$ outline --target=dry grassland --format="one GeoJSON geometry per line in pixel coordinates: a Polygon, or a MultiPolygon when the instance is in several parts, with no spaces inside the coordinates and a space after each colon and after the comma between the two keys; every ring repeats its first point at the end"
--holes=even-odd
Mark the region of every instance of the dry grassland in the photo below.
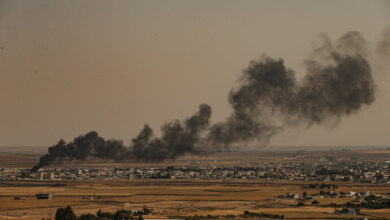
{"type": "MultiPolygon", "coordinates": [[[[332,214],[323,214],[327,211],[334,211],[334,208],[324,207],[330,203],[345,203],[351,199],[339,199],[319,198],[320,206],[311,206],[311,200],[304,202],[308,206],[297,207],[298,200],[278,199],[277,196],[288,192],[295,193],[302,193],[298,185],[286,184],[241,184],[231,185],[206,183],[198,184],[169,184],[162,181],[161,184],[151,184],[147,182],[130,182],[73,184],[63,187],[17,185],[13,186],[7,185],[0,187],[0,219],[14,219],[39,219],[53,215],[58,207],[71,205],[77,214],[88,213],[94,213],[99,210],[114,212],[119,209],[134,209],[139,210],[145,207],[152,208],[156,214],[147,218],[165,218],[172,216],[214,215],[241,214],[246,210],[253,212],[285,215],[286,219],[302,219],[306,218],[317,219],[348,219],[353,216],[343,216],[332,214]],[[34,195],[41,192],[52,192],[56,197],[51,200],[37,200],[34,195]],[[92,200],[83,198],[94,195],[101,198],[92,200]],[[21,197],[21,200],[14,200],[15,196],[21,197]],[[30,199],[24,199],[30,194],[30,199]]],[[[390,209],[385,210],[362,210],[362,214],[372,219],[390,219],[390,209]]],[[[372,192],[388,192],[390,187],[376,187],[347,186],[337,189],[341,191],[359,191],[368,189],[372,192]]],[[[318,190],[307,190],[308,193],[318,192],[318,190]]]]}

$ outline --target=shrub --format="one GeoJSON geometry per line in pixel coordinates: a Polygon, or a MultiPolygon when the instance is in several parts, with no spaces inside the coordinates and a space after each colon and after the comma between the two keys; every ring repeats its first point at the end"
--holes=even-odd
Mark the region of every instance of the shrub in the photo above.
{"type": "Polygon", "coordinates": [[[79,217],[80,220],[95,220],[99,218],[94,215],[89,213],[90,214],[84,214],[79,217]]]}
{"type": "Polygon", "coordinates": [[[77,218],[74,212],[70,206],[65,207],[67,208],[58,208],[56,212],[55,219],[58,220],[76,220],[77,218]]]}
{"type": "Polygon", "coordinates": [[[316,200],[312,201],[313,206],[314,205],[316,205],[320,204],[319,201],[316,200]]]}

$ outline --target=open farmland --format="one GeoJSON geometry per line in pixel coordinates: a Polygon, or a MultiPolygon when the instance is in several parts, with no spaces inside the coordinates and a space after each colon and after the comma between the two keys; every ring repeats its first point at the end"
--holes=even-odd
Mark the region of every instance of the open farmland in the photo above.
{"type": "MultiPolygon", "coordinates": [[[[155,210],[149,218],[166,218],[170,216],[217,215],[226,215],[230,214],[241,215],[245,210],[258,213],[281,214],[288,219],[317,218],[336,218],[347,219],[352,216],[333,214],[324,214],[324,212],[331,212],[335,209],[327,206],[331,203],[341,204],[349,200],[341,198],[335,199],[322,198],[317,199],[321,205],[311,205],[311,200],[305,202],[306,206],[297,207],[297,201],[276,198],[281,194],[303,192],[298,185],[286,182],[263,183],[245,182],[239,182],[227,184],[222,182],[210,182],[204,181],[198,182],[176,181],[132,181],[128,182],[106,182],[100,183],[92,182],[68,184],[62,187],[53,187],[51,183],[40,183],[36,182],[8,184],[4,182],[0,188],[0,218],[19,219],[40,219],[54,214],[56,209],[70,204],[77,214],[90,213],[95,213],[99,210],[113,212],[119,209],[141,210],[144,206],[155,210]],[[34,195],[41,192],[50,192],[54,194],[54,198],[50,200],[37,200],[34,195]],[[14,197],[20,197],[22,200],[14,200],[14,197]]],[[[346,185],[340,187],[340,190],[360,191],[368,189],[374,193],[384,193],[390,190],[390,186],[346,185]]],[[[390,209],[374,210],[361,209],[361,214],[372,219],[383,219],[390,218],[390,209]]],[[[316,190],[309,190],[306,192],[311,193],[316,190]]]]}

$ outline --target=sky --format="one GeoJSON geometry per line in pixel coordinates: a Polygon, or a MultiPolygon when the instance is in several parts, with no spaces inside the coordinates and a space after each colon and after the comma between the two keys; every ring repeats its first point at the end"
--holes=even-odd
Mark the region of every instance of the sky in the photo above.
{"type": "MultiPolygon", "coordinates": [[[[299,77],[305,75],[303,61],[309,54],[314,42],[320,33],[325,33],[334,39],[352,30],[360,31],[373,46],[378,42],[383,31],[390,23],[390,2],[350,0],[332,1],[280,1],[182,0],[154,1],[150,0],[130,1],[99,1],[0,0],[0,146],[50,146],[62,138],[69,142],[76,136],[94,130],[106,138],[118,138],[129,144],[146,122],[157,131],[163,123],[176,119],[182,119],[196,112],[199,104],[208,103],[213,109],[212,121],[217,122],[225,119],[231,111],[227,98],[229,90],[238,86],[237,81],[242,71],[251,61],[265,54],[275,58],[283,58],[287,66],[294,69],[299,77]]],[[[338,123],[288,129],[271,139],[268,145],[321,146],[357,145],[379,146],[390,145],[390,104],[389,93],[390,77],[387,72],[376,72],[377,96],[374,104],[364,108],[358,113],[344,118],[338,123]]]]}

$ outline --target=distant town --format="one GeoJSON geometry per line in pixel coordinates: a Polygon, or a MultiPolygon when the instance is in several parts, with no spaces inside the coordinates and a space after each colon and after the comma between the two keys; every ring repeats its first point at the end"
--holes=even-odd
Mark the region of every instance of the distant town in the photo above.
{"type": "Polygon", "coordinates": [[[254,163],[242,164],[234,166],[229,166],[210,163],[195,162],[186,166],[170,166],[161,168],[147,167],[111,168],[41,168],[36,172],[30,173],[30,169],[16,168],[0,168],[0,180],[4,181],[23,180],[86,180],[145,179],[175,179],[198,180],[237,180],[241,179],[252,180],[258,180],[262,179],[273,180],[306,181],[324,181],[366,183],[390,183],[390,161],[381,161],[377,162],[369,161],[345,160],[339,157],[324,156],[324,157],[301,160],[271,161],[258,161],[254,163]]]}

